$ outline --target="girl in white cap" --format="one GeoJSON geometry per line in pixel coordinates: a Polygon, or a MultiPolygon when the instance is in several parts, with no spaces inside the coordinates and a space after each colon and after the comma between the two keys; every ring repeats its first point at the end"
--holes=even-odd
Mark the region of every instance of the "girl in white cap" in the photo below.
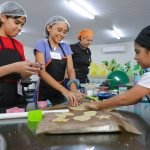
{"type": "Polygon", "coordinates": [[[72,52],[69,45],[62,41],[68,32],[70,28],[70,26],[68,22],[64,17],[60,16],[52,16],[47,22],[45,26],[45,31],[46,39],[45,39],[38,41],[35,47],[34,52],[35,53],[36,61],[42,64],[44,64],[44,69],[40,72],[40,76],[38,89],[38,93],[37,100],[42,101],[44,101],[49,100],[52,104],[53,105],[59,104],[65,102],[65,98],[69,101],[70,105],[75,106],[79,104],[79,99],[83,98],[83,94],[82,94],[77,90],[78,84],[79,84],[77,79],[76,81],[75,72],[73,67],[72,56],[72,52]],[[63,84],[66,68],[67,70],[70,81],[68,82],[68,86],[69,90],[64,87],[63,84]]]}
{"type": "Polygon", "coordinates": [[[14,2],[9,1],[0,5],[0,112],[5,112],[7,108],[18,106],[24,107],[26,102],[23,95],[22,89],[20,84],[16,84],[20,81],[21,78],[26,78],[32,75],[32,74],[36,74],[40,71],[39,66],[37,63],[33,63],[25,60],[23,46],[19,41],[13,38],[14,37],[18,35],[26,21],[27,16],[25,10],[18,4],[14,2]]]}

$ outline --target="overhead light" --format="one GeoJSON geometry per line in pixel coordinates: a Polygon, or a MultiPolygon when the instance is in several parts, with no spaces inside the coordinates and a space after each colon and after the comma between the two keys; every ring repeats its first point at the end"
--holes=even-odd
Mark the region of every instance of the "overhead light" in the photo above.
{"type": "Polygon", "coordinates": [[[122,36],[122,34],[120,30],[115,27],[113,27],[112,32],[113,36],[117,39],[120,39],[122,36]]]}
{"type": "Polygon", "coordinates": [[[96,11],[95,13],[93,8],[91,8],[91,7],[88,3],[83,0],[67,0],[67,4],[69,4],[71,8],[81,15],[87,17],[91,19],[94,19],[95,17],[95,15],[96,11]]]}

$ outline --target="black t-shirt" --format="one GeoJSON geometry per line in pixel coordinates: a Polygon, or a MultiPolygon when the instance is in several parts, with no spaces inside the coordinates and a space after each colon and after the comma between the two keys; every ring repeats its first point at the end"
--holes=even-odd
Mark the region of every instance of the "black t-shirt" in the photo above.
{"type": "Polygon", "coordinates": [[[73,53],[72,58],[73,58],[73,62],[77,78],[79,79],[82,78],[87,78],[87,76],[89,72],[89,68],[91,61],[91,52],[89,48],[84,48],[79,44],[81,43],[74,43],[76,44],[71,44],[70,46],[73,53]]]}

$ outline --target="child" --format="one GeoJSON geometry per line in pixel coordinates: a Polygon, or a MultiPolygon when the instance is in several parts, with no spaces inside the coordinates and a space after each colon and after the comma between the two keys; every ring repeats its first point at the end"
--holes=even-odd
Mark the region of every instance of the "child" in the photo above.
{"type": "MultiPolygon", "coordinates": [[[[150,93],[150,72],[146,72],[142,77],[138,83],[132,88],[126,92],[117,96],[115,96],[109,99],[105,100],[101,102],[91,102],[88,106],[88,107],[96,109],[102,109],[115,107],[129,105],[134,104],[138,102],[145,96],[148,95],[149,97],[150,93]]],[[[136,55],[135,54],[135,59],[137,62],[143,69],[148,68],[150,67],[150,26],[147,26],[141,31],[135,40],[134,46],[136,55]]]]}
{"type": "Polygon", "coordinates": [[[13,38],[14,37],[18,35],[26,21],[27,16],[25,10],[18,4],[14,2],[9,1],[0,5],[0,111],[3,112],[8,108],[16,106],[25,106],[26,101],[25,100],[23,96],[23,91],[21,85],[19,82],[21,78],[27,78],[33,74],[37,74],[38,73],[40,69],[38,64],[33,62],[25,61],[23,46],[20,42],[13,38]]]}
{"type": "Polygon", "coordinates": [[[47,22],[45,28],[46,39],[40,40],[36,45],[34,51],[36,59],[36,61],[42,64],[44,64],[44,69],[39,73],[40,77],[38,91],[38,95],[37,99],[43,101],[50,100],[53,106],[54,105],[59,104],[65,102],[64,95],[68,100],[70,104],[70,105],[75,106],[79,104],[78,99],[79,99],[83,98],[83,94],[79,93],[77,89],[78,84],[75,76],[75,72],[73,67],[72,56],[72,52],[69,45],[62,41],[66,35],[69,30],[70,26],[68,22],[64,17],[60,16],[52,16],[47,22]],[[67,69],[68,75],[70,80],[68,84],[71,91],[67,90],[63,85],[66,67],[67,69]]]}

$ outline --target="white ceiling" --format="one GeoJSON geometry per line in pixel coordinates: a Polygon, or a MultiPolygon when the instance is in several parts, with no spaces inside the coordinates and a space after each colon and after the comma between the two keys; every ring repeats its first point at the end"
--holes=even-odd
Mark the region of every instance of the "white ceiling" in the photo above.
{"type": "MultiPolygon", "coordinates": [[[[76,36],[79,30],[83,28],[91,28],[95,34],[93,44],[105,44],[125,42],[133,41],[141,29],[145,26],[150,24],[150,0],[87,0],[96,10],[98,12],[98,16],[93,20],[86,18],[82,17],[65,5],[64,0],[14,0],[22,5],[25,9],[28,15],[27,22],[24,27],[25,32],[17,37],[27,46],[34,47],[36,41],[39,39],[44,37],[44,29],[45,23],[51,16],[56,15],[61,15],[67,18],[71,25],[71,29],[66,38],[69,43],[76,42],[76,36]],[[118,40],[112,37],[108,32],[114,25],[122,31],[124,36],[122,39],[118,40]]],[[[0,4],[1,3],[8,0],[0,0],[0,4]]]]}

